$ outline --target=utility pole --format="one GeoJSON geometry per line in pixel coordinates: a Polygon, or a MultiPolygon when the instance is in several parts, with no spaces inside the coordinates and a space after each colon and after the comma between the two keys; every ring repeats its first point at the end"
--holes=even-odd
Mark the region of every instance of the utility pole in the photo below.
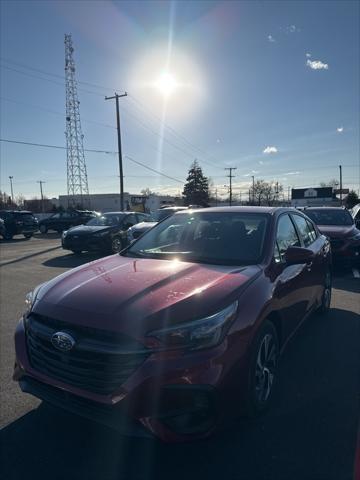
{"type": "Polygon", "coordinates": [[[255,197],[255,178],[253,174],[252,176],[252,202],[254,205],[255,197]]]}
{"type": "Polygon", "coordinates": [[[110,97],[105,97],[105,101],[106,100],[116,99],[116,110],[117,128],[118,150],[119,163],[120,183],[120,210],[123,211],[124,209],[124,194],[123,171],[122,154],[121,139],[120,121],[119,102],[119,98],[127,96],[127,92],[120,95],[115,92],[114,96],[110,97]]]}
{"type": "Polygon", "coordinates": [[[215,192],[215,198],[216,206],[218,206],[218,190],[216,187],[215,192]]]}
{"type": "Polygon", "coordinates": [[[41,201],[41,205],[42,213],[44,213],[44,203],[43,190],[42,185],[47,182],[40,180],[36,182],[40,184],[41,201]]]}
{"type": "Polygon", "coordinates": [[[232,174],[232,171],[238,169],[235,167],[228,167],[224,169],[227,170],[229,170],[229,174],[228,176],[230,180],[229,197],[229,204],[231,207],[232,203],[232,177],[233,179],[235,175],[232,174]]]}
{"type": "Polygon", "coordinates": [[[14,200],[13,187],[13,176],[9,176],[10,183],[11,189],[11,194],[12,204],[14,204],[14,200]]]}
{"type": "Polygon", "coordinates": [[[340,201],[341,205],[343,204],[342,187],[342,165],[339,165],[340,179],[340,201]]]}

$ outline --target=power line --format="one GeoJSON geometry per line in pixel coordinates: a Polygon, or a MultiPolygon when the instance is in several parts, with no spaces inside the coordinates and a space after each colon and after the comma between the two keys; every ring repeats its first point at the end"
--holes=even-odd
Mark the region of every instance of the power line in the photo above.
{"type": "Polygon", "coordinates": [[[226,167],[225,170],[229,170],[229,174],[228,176],[230,180],[229,195],[229,204],[231,207],[232,203],[232,178],[233,178],[236,176],[232,174],[232,171],[237,169],[237,167],[226,167]]]}
{"type": "MultiPolygon", "coordinates": [[[[66,150],[66,147],[57,145],[45,144],[15,140],[5,139],[0,138],[0,142],[3,142],[13,144],[27,145],[32,146],[46,148],[52,148],[57,149],[66,150]]],[[[174,177],[172,177],[148,166],[139,161],[134,159],[128,155],[125,155],[125,158],[138,165],[142,166],[142,167],[167,178],[183,184],[184,182],[174,177]]],[[[84,149],[84,151],[94,153],[99,153],[116,155],[119,153],[115,151],[102,150],[96,149],[84,149]]]]}
{"type": "MultiPolygon", "coordinates": [[[[141,109],[146,113],[148,117],[151,116],[159,122],[163,123],[165,128],[181,141],[189,146],[189,147],[202,154],[208,155],[209,154],[189,141],[182,134],[178,133],[175,129],[164,123],[161,119],[151,112],[138,100],[133,95],[129,95],[133,102],[140,106],[141,109]]],[[[7,63],[13,64],[32,71],[64,80],[66,79],[62,75],[56,74],[39,69],[17,62],[16,62],[0,57],[7,63]]],[[[4,68],[18,73],[50,82],[58,85],[63,86],[63,83],[37,75],[22,71],[5,65],[4,68]]],[[[106,87],[95,84],[89,82],[77,81],[77,83],[87,85],[105,90],[110,90],[110,87],[106,87]]],[[[104,96],[98,92],[91,91],[81,88],[77,88],[80,91],[98,96],[104,96]]],[[[200,158],[199,161],[215,168],[221,168],[207,160],[200,158]]],[[[132,116],[138,121],[140,120],[134,115],[132,116]]],[[[180,149],[188,155],[190,155],[182,149],[180,149]]],[[[154,133],[159,136],[158,132],[154,133]]],[[[165,140],[169,143],[172,142],[165,140]]],[[[217,160],[213,157],[216,162],[217,160]]]]}

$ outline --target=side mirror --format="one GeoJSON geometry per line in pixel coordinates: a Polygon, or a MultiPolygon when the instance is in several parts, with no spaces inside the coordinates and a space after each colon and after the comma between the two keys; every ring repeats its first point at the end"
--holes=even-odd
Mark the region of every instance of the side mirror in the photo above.
{"type": "Polygon", "coordinates": [[[285,253],[285,257],[286,265],[293,265],[309,263],[313,260],[314,255],[312,251],[312,250],[306,248],[298,247],[288,247],[288,248],[285,253]]]}

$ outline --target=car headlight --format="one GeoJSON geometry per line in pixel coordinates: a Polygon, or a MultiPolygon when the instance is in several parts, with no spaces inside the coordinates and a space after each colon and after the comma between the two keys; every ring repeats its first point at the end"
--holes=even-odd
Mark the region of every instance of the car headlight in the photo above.
{"type": "Polygon", "coordinates": [[[36,300],[38,294],[41,288],[44,284],[41,284],[34,288],[34,290],[26,294],[25,299],[25,306],[24,317],[28,316],[30,313],[36,300]]]}
{"type": "Polygon", "coordinates": [[[62,238],[65,238],[68,232],[67,230],[66,230],[62,232],[62,238]]]}
{"type": "Polygon", "coordinates": [[[238,306],[238,301],[236,301],[224,309],[210,316],[200,319],[180,324],[170,327],[149,332],[146,336],[155,338],[162,343],[164,349],[175,349],[179,348],[183,349],[196,350],[212,347],[220,343],[223,339],[231,324],[235,318],[238,306]]]}

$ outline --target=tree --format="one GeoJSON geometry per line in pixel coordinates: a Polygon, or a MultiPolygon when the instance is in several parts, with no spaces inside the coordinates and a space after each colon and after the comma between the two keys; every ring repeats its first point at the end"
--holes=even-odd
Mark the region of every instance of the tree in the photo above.
{"type": "Polygon", "coordinates": [[[279,196],[283,191],[283,186],[277,182],[266,182],[263,180],[257,180],[254,185],[250,190],[250,196],[254,204],[259,206],[263,204],[270,206],[274,204],[278,200],[279,196]]]}
{"type": "Polygon", "coordinates": [[[330,181],[326,182],[320,182],[320,187],[328,187],[337,188],[339,184],[339,181],[335,179],[331,179],[330,181]]]}
{"type": "Polygon", "coordinates": [[[191,166],[189,170],[185,185],[182,193],[184,200],[184,205],[196,205],[207,206],[209,201],[209,182],[208,178],[203,175],[202,169],[198,163],[196,159],[191,166]]]}
{"type": "Polygon", "coordinates": [[[353,190],[351,190],[347,196],[346,201],[346,206],[348,209],[353,208],[358,202],[359,204],[359,197],[355,191],[353,190]]]}
{"type": "Polygon", "coordinates": [[[147,197],[149,197],[151,195],[155,194],[155,192],[151,191],[149,187],[147,187],[143,189],[139,192],[143,195],[147,197]]]}

